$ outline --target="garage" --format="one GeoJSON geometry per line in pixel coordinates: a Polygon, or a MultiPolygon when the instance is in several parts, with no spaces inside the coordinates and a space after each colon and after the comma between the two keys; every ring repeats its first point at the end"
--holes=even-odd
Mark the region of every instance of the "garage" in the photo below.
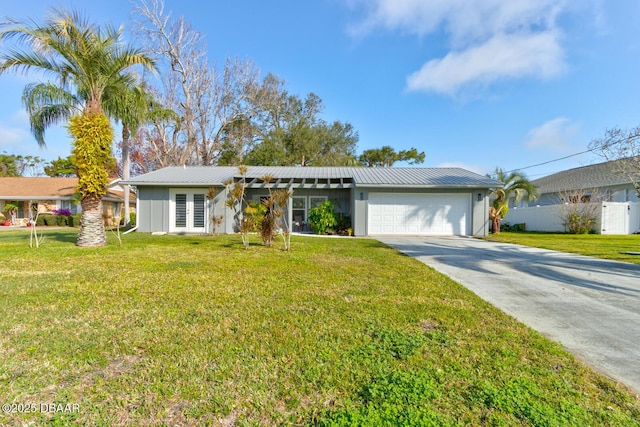
{"type": "Polygon", "coordinates": [[[465,193],[370,193],[368,207],[368,234],[441,235],[468,235],[471,216],[471,194],[465,193]]]}

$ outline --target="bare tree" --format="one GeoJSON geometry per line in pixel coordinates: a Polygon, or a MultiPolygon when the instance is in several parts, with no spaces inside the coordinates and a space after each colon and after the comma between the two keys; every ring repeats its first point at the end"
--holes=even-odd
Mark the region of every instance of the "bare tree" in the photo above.
{"type": "Polygon", "coordinates": [[[627,178],[633,185],[639,198],[640,196],[640,127],[625,130],[618,128],[608,129],[605,133],[604,137],[595,139],[589,144],[589,148],[604,158],[608,161],[616,161],[613,163],[616,173],[627,178]]]}
{"type": "Polygon", "coordinates": [[[163,105],[177,112],[177,120],[159,120],[153,123],[142,142],[156,155],[159,166],[176,165],[210,165],[218,163],[224,144],[234,147],[236,164],[241,163],[243,154],[254,141],[263,103],[272,96],[270,90],[279,90],[280,86],[260,83],[260,70],[251,60],[227,59],[221,70],[209,62],[206,42],[204,36],[193,28],[182,16],[175,18],[165,11],[163,0],[141,0],[135,10],[138,19],[136,26],[139,37],[149,51],[159,57],[164,69],[163,76],[156,95],[163,105]]]}
{"type": "Polygon", "coordinates": [[[576,190],[564,192],[559,195],[561,205],[560,218],[565,229],[571,234],[586,234],[592,231],[596,224],[599,211],[601,210],[602,202],[607,200],[607,195],[595,189],[580,189],[576,190]]]}

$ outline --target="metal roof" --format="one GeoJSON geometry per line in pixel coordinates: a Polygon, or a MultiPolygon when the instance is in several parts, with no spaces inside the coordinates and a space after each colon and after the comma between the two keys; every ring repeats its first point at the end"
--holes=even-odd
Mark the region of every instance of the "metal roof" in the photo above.
{"type": "Polygon", "coordinates": [[[538,188],[541,194],[556,193],[564,191],[570,191],[584,189],[589,189],[628,184],[632,181],[626,176],[620,172],[622,164],[620,160],[600,163],[567,170],[563,171],[541,178],[532,181],[538,188]]]}
{"type": "MultiPolygon", "coordinates": [[[[268,175],[274,178],[274,186],[300,188],[396,187],[469,188],[486,188],[500,186],[499,182],[461,168],[378,168],[356,167],[292,167],[248,166],[245,178],[249,187],[260,187],[265,185],[261,178],[268,175]]],[[[126,183],[138,186],[218,186],[231,179],[238,180],[242,178],[236,166],[215,166],[201,167],[168,167],[130,179],[126,183]]]]}

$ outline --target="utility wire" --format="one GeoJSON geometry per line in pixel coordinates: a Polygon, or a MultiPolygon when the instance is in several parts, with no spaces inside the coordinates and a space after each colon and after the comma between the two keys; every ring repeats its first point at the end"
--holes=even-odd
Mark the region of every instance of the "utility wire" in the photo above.
{"type": "Polygon", "coordinates": [[[631,141],[640,138],[640,134],[628,137],[624,137],[612,142],[603,143],[597,146],[587,150],[577,153],[544,162],[537,164],[532,165],[507,171],[504,173],[510,173],[514,172],[533,168],[545,165],[577,156],[598,150],[609,146],[616,145],[625,141],[631,141]]]}

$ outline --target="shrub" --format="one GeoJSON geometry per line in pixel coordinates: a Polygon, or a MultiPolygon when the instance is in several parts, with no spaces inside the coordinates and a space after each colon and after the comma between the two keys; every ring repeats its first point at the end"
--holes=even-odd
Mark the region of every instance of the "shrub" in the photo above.
{"type": "Polygon", "coordinates": [[[258,232],[261,230],[263,219],[267,211],[267,207],[259,201],[250,201],[245,208],[243,220],[245,220],[249,228],[249,232],[258,232]]]}
{"type": "Polygon", "coordinates": [[[596,223],[596,219],[592,216],[586,215],[581,215],[577,212],[572,212],[564,220],[563,224],[567,229],[570,234],[587,234],[592,231],[593,228],[596,223]]]}
{"type": "Polygon", "coordinates": [[[37,219],[36,224],[36,226],[40,226],[49,225],[47,221],[48,220],[51,218],[53,218],[55,217],[51,214],[40,214],[37,219]]]}
{"type": "Polygon", "coordinates": [[[525,232],[526,230],[526,223],[517,223],[512,226],[513,231],[518,232],[525,232]]]}
{"type": "Polygon", "coordinates": [[[352,224],[350,215],[345,215],[341,213],[338,213],[336,219],[337,219],[336,230],[337,234],[342,235],[349,235],[349,231],[348,230],[352,228],[352,224]]]}
{"type": "Polygon", "coordinates": [[[71,227],[78,227],[80,226],[80,222],[82,215],[81,213],[77,213],[79,214],[74,214],[68,218],[69,220],[68,225],[71,227]]]}
{"type": "MultiPolygon", "coordinates": [[[[130,215],[130,226],[131,228],[135,227],[136,223],[136,218],[135,213],[131,212],[130,211],[129,217],[130,215]]],[[[120,226],[124,226],[125,224],[125,220],[123,215],[120,220],[120,226]]]]}
{"type": "Polygon", "coordinates": [[[607,195],[595,190],[582,189],[561,194],[561,201],[563,202],[561,214],[562,224],[570,234],[587,234],[592,231],[597,222],[598,215],[601,209],[601,202],[607,199],[607,195]]]}
{"type": "Polygon", "coordinates": [[[44,224],[48,226],[57,226],[57,217],[54,215],[45,215],[44,218],[44,224]]]}
{"type": "Polygon", "coordinates": [[[60,215],[56,215],[55,217],[57,226],[66,226],[68,225],[67,220],[68,216],[60,215]]]}
{"type": "Polygon", "coordinates": [[[511,224],[507,222],[503,222],[502,224],[501,222],[501,231],[521,232],[525,232],[526,230],[526,224],[524,223],[519,223],[511,225],[511,224]]]}
{"type": "Polygon", "coordinates": [[[72,214],[70,209],[57,209],[59,210],[54,210],[53,212],[55,215],[67,217],[71,216],[72,214]]]}
{"type": "Polygon", "coordinates": [[[327,200],[321,204],[309,210],[308,217],[312,231],[317,234],[325,234],[333,230],[338,223],[334,210],[334,206],[332,202],[327,200]]]}

